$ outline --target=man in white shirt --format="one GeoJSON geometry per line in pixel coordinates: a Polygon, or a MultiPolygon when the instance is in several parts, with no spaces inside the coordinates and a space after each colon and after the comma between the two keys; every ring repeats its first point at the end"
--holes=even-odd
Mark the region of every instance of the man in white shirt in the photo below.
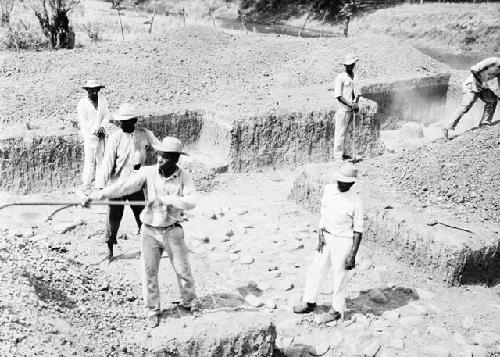
{"type": "MultiPolygon", "coordinates": [[[[144,165],[146,161],[148,149],[152,149],[159,141],[152,132],[144,128],[136,127],[137,119],[139,114],[135,106],[129,103],[124,103],[120,107],[117,113],[113,114],[113,120],[119,122],[120,129],[116,130],[109,138],[101,167],[96,177],[96,187],[101,188],[107,185],[127,178],[144,165]]],[[[117,244],[116,238],[123,215],[124,205],[109,206],[108,215],[104,240],[107,244],[108,250],[108,259],[111,261],[114,255],[113,246],[117,244]]],[[[144,201],[144,194],[140,188],[136,191],[115,199],[115,200],[126,201],[144,201]]],[[[141,223],[140,214],[145,206],[133,205],[131,206],[139,231],[141,228],[141,223]]]]}
{"type": "Polygon", "coordinates": [[[337,320],[344,312],[347,287],[347,271],[355,268],[355,259],[362,238],[363,226],[363,213],[362,204],[359,196],[350,190],[357,178],[357,171],[352,163],[346,163],[335,174],[336,184],[329,184],[325,186],[321,204],[321,213],[318,231],[319,241],[316,255],[308,270],[306,283],[302,302],[293,308],[295,313],[308,313],[314,311],[322,280],[331,268],[333,272],[334,286],[330,316],[330,320],[337,320]]]}
{"type": "Polygon", "coordinates": [[[491,125],[491,122],[494,115],[498,100],[500,100],[500,57],[489,57],[471,67],[471,73],[462,85],[463,94],[462,101],[459,108],[449,120],[444,129],[444,137],[449,140],[449,130],[454,130],[460,120],[470,109],[479,97],[485,103],[484,110],[479,126],[482,127],[491,125]],[[491,87],[490,81],[494,80],[496,77],[497,83],[496,93],[491,87]]]}
{"type": "Polygon", "coordinates": [[[158,165],[154,166],[143,167],[125,180],[117,182],[91,195],[84,205],[91,201],[125,196],[142,189],[145,191],[148,204],[141,214],[143,225],[141,232],[142,245],[141,254],[144,269],[143,280],[143,289],[145,306],[148,317],[148,324],[152,327],[158,326],[161,312],[158,279],[159,264],[163,251],[166,250],[171,263],[177,276],[182,302],[179,308],[185,311],[190,311],[196,300],[195,288],[188,257],[188,249],[184,240],[184,232],[180,223],[183,219],[184,211],[194,208],[199,198],[190,174],[177,166],[180,155],[184,155],[181,142],[177,139],[172,137],[167,137],[153,147],[159,152],[158,159],[158,165]]]}
{"type": "Polygon", "coordinates": [[[85,193],[90,190],[94,174],[99,166],[104,152],[105,142],[105,131],[103,126],[109,113],[108,103],[104,97],[98,93],[104,86],[100,84],[94,79],[89,79],[83,87],[87,92],[87,96],[81,99],[77,105],[77,109],[79,124],[84,146],[84,164],[82,173],[83,189],[85,193]]]}
{"type": "Polygon", "coordinates": [[[335,80],[334,87],[334,96],[337,100],[337,110],[335,114],[334,150],[333,151],[335,161],[343,161],[344,155],[344,145],[346,132],[350,119],[353,115],[353,112],[358,112],[359,108],[358,104],[359,98],[358,92],[355,85],[354,78],[354,68],[358,59],[353,54],[347,54],[344,61],[345,72],[338,74],[335,80]]]}

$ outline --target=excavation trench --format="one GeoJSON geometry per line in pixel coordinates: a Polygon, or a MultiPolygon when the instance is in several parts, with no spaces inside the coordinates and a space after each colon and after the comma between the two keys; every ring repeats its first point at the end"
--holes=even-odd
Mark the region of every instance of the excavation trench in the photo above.
{"type": "MultiPolygon", "coordinates": [[[[328,162],[333,160],[334,117],[335,111],[328,96],[322,105],[306,110],[297,111],[282,109],[256,114],[249,113],[235,118],[224,114],[202,110],[191,110],[152,115],[141,118],[140,125],[150,129],[160,138],[170,135],[180,138],[192,154],[188,161],[198,161],[209,169],[218,172],[227,170],[235,172],[247,171],[264,166],[295,166],[310,162],[328,162]]],[[[428,124],[446,110],[446,99],[449,74],[379,83],[364,84],[361,90],[364,98],[361,102],[361,112],[356,117],[356,154],[368,157],[379,154],[384,150],[380,140],[380,129],[397,129],[403,122],[412,121],[428,124]]],[[[0,140],[0,163],[1,167],[0,190],[21,194],[49,191],[79,185],[83,148],[78,132],[61,135],[29,135],[0,140]]],[[[352,121],[346,139],[347,154],[352,156],[352,121]]],[[[152,152],[149,163],[155,162],[152,152]]]]}

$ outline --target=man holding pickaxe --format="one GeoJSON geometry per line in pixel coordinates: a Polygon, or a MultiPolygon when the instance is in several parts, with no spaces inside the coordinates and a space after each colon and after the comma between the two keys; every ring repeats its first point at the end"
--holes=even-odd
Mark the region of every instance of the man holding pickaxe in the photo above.
{"type": "Polygon", "coordinates": [[[150,328],[158,326],[160,319],[160,294],[158,282],[158,273],[161,254],[166,250],[177,277],[182,300],[179,308],[184,311],[191,311],[196,299],[195,288],[188,257],[188,249],[184,240],[184,231],[180,223],[184,220],[184,211],[194,208],[198,199],[193,180],[189,173],[176,165],[181,155],[187,155],[183,152],[181,143],[177,138],[167,137],[161,142],[154,144],[154,148],[158,153],[157,165],[144,167],[123,180],[115,183],[93,194],[82,203],[86,206],[94,200],[122,197],[144,189],[146,199],[149,203],[142,212],[140,217],[142,221],[141,238],[142,242],[141,255],[143,263],[143,284],[144,300],[150,328]]]}
{"type": "Polygon", "coordinates": [[[337,111],[335,115],[334,150],[333,151],[335,161],[343,161],[344,157],[345,136],[350,119],[359,111],[358,100],[359,102],[359,97],[358,92],[355,86],[354,77],[354,69],[358,58],[352,54],[346,55],[344,60],[345,72],[341,73],[336,77],[334,87],[334,96],[337,100],[337,111]]]}
{"type": "Polygon", "coordinates": [[[454,129],[457,125],[462,117],[469,111],[479,97],[485,104],[484,111],[478,127],[490,126],[494,115],[498,100],[500,100],[500,57],[489,57],[471,67],[471,73],[462,85],[463,93],[462,101],[458,109],[449,120],[444,129],[444,138],[449,139],[449,131],[454,129]],[[497,94],[492,90],[489,82],[497,78],[497,94]]]}

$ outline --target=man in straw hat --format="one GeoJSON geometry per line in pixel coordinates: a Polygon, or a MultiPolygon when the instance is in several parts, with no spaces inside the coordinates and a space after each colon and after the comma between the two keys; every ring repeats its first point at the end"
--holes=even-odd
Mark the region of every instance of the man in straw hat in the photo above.
{"type": "Polygon", "coordinates": [[[321,209],[318,233],[319,240],[316,255],[308,270],[305,288],[302,302],[293,308],[295,313],[308,313],[314,311],[322,280],[331,267],[333,272],[334,288],[332,298],[332,305],[329,315],[329,321],[339,319],[344,312],[347,287],[347,270],[353,269],[355,265],[355,258],[362,238],[363,226],[363,217],[362,204],[358,195],[350,190],[357,178],[357,171],[352,163],[345,163],[334,175],[337,184],[327,184],[324,189],[321,205],[321,209]]]}
{"type": "Polygon", "coordinates": [[[104,97],[98,93],[105,86],[100,84],[94,79],[89,79],[83,87],[87,91],[87,95],[78,102],[77,109],[79,124],[84,143],[84,165],[82,174],[83,188],[84,192],[88,192],[91,188],[91,184],[96,170],[99,166],[104,152],[104,148],[105,130],[103,126],[109,113],[108,103],[104,97]]]}
{"type": "Polygon", "coordinates": [[[144,188],[148,204],[141,214],[143,225],[141,231],[142,246],[141,253],[144,271],[143,278],[143,289],[145,306],[148,317],[148,322],[151,327],[158,327],[160,316],[160,295],[158,281],[159,264],[162,253],[166,250],[177,277],[182,301],[178,308],[184,311],[190,311],[196,299],[194,281],[191,272],[188,256],[188,249],[184,240],[184,232],[180,223],[183,219],[184,211],[195,207],[198,197],[193,180],[189,173],[177,166],[180,155],[184,155],[181,142],[177,139],[172,137],[167,137],[153,147],[158,151],[158,166],[146,166],[127,178],[91,195],[86,204],[92,200],[121,197],[144,188]]]}
{"type": "Polygon", "coordinates": [[[485,59],[471,67],[471,72],[465,81],[462,86],[463,94],[462,101],[458,109],[449,119],[444,129],[444,137],[449,140],[449,130],[454,130],[461,119],[472,107],[479,97],[485,103],[484,110],[479,125],[481,127],[490,126],[495,112],[498,100],[500,100],[500,57],[491,57],[485,59]],[[497,83],[496,94],[491,82],[496,79],[497,83]]]}
{"type": "MultiPolygon", "coordinates": [[[[141,168],[145,164],[147,156],[147,150],[152,149],[154,145],[159,143],[159,141],[152,132],[144,128],[136,127],[139,114],[135,106],[129,103],[124,103],[119,108],[118,112],[113,114],[113,120],[119,123],[119,130],[116,130],[109,138],[102,164],[100,169],[96,178],[96,186],[100,188],[109,183],[113,183],[125,179],[141,168]]],[[[113,246],[117,244],[116,238],[123,215],[124,209],[123,205],[109,206],[105,235],[104,239],[107,244],[108,250],[108,258],[111,262],[113,258],[113,246]]],[[[116,198],[115,200],[144,201],[144,194],[140,188],[138,190],[116,198]]],[[[139,231],[141,227],[141,222],[140,215],[144,207],[142,206],[131,206],[139,231]]]]}
{"type": "Polygon", "coordinates": [[[344,62],[345,72],[338,74],[335,80],[334,87],[334,96],[337,100],[337,111],[335,115],[334,150],[333,151],[335,161],[342,161],[344,157],[344,148],[345,136],[349,121],[353,114],[353,112],[358,112],[359,108],[358,104],[359,98],[358,92],[355,85],[354,78],[354,68],[358,59],[354,54],[346,54],[344,62]]]}

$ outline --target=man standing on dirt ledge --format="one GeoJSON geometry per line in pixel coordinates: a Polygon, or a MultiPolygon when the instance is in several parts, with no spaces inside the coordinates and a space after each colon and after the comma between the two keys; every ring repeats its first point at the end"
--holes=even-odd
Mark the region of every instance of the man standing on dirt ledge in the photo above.
{"type": "Polygon", "coordinates": [[[345,163],[334,175],[337,184],[327,184],[324,189],[321,205],[320,220],[318,230],[318,241],[317,253],[307,272],[307,278],[302,302],[293,308],[294,313],[308,313],[314,311],[322,280],[331,267],[333,271],[334,288],[332,298],[332,306],[327,321],[333,321],[339,319],[344,313],[348,278],[347,271],[355,268],[355,258],[362,238],[363,226],[363,215],[362,204],[359,196],[350,190],[357,178],[357,171],[352,163],[345,163]]]}
{"type": "MultiPolygon", "coordinates": [[[[102,164],[101,168],[96,175],[96,188],[102,188],[110,182],[114,182],[125,179],[141,168],[141,166],[145,164],[147,156],[147,150],[160,142],[152,132],[144,128],[136,128],[137,118],[139,114],[135,106],[128,103],[123,103],[120,107],[117,113],[113,114],[113,120],[118,121],[120,129],[116,131],[110,136],[102,164]]],[[[124,207],[123,205],[110,206],[108,212],[108,217],[104,239],[108,248],[108,260],[112,262],[113,256],[113,246],[117,244],[116,238],[123,215],[124,207]]],[[[144,193],[139,189],[116,199],[122,201],[128,200],[131,201],[144,201],[144,193]]],[[[140,215],[144,207],[142,206],[130,206],[133,212],[139,231],[141,228],[141,222],[140,215]]]]}
{"type": "Polygon", "coordinates": [[[161,254],[166,250],[177,276],[182,302],[179,308],[184,311],[190,311],[196,299],[194,282],[188,258],[188,249],[184,240],[184,232],[180,223],[183,219],[184,210],[195,208],[198,198],[191,175],[177,166],[180,155],[186,155],[182,150],[182,144],[178,139],[171,137],[165,137],[162,142],[153,146],[159,152],[158,159],[158,165],[144,167],[127,178],[91,195],[83,204],[86,205],[93,200],[121,197],[145,189],[148,204],[141,214],[143,225],[141,232],[142,242],[141,255],[144,269],[143,276],[143,289],[145,306],[148,317],[148,324],[152,327],[158,326],[160,318],[160,295],[158,281],[158,273],[161,254]]]}
{"type": "Polygon", "coordinates": [[[91,184],[94,177],[94,172],[98,171],[104,151],[105,130],[103,126],[103,120],[105,120],[109,113],[108,103],[102,95],[99,95],[99,91],[106,86],[100,84],[94,79],[89,79],[83,87],[87,92],[86,96],[80,100],[77,106],[77,110],[80,129],[83,138],[84,150],[84,165],[82,174],[83,188],[84,194],[91,190],[91,184]]]}
{"type": "Polygon", "coordinates": [[[344,155],[345,136],[350,118],[353,117],[353,112],[358,112],[359,108],[358,104],[359,98],[358,92],[355,86],[353,70],[358,60],[353,54],[346,55],[344,60],[345,72],[338,74],[335,80],[334,89],[334,95],[338,102],[335,117],[334,148],[334,161],[343,161],[344,155]]]}
{"type": "Polygon", "coordinates": [[[490,126],[494,115],[498,100],[500,100],[500,57],[490,57],[478,63],[471,68],[471,74],[463,84],[463,97],[460,106],[453,116],[449,120],[444,130],[444,135],[446,139],[450,139],[449,134],[449,130],[453,130],[459,122],[462,117],[468,112],[478,98],[479,98],[485,103],[484,110],[479,127],[490,126]],[[496,78],[498,83],[497,94],[490,88],[488,82],[496,78]]]}

